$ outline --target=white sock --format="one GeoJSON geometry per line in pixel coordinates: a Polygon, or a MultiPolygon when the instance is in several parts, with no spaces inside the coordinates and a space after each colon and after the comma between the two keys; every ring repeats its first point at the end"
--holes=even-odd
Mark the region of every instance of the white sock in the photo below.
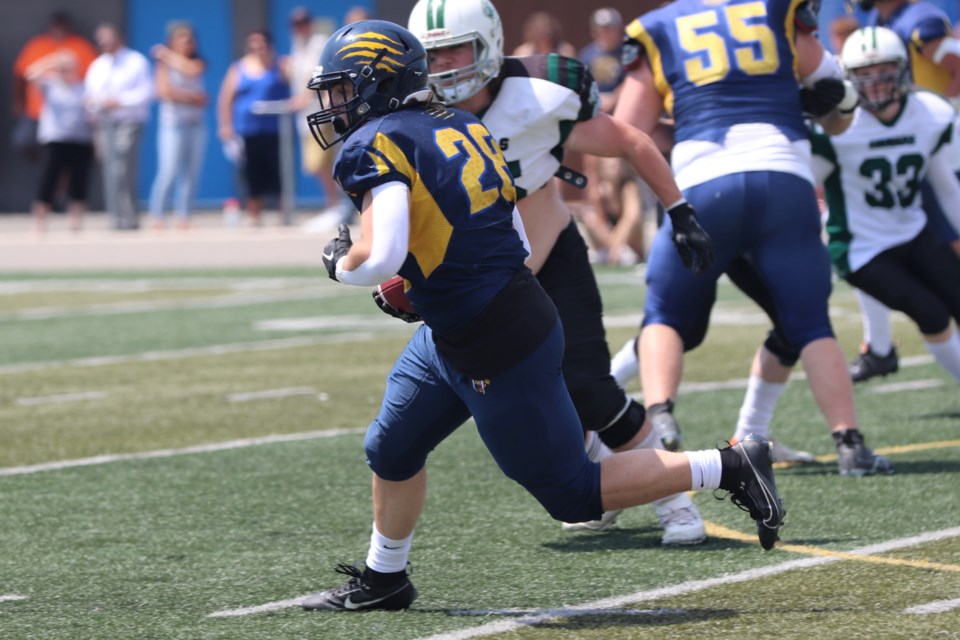
{"type": "Polygon", "coordinates": [[[638,449],[658,449],[662,450],[665,449],[662,441],[651,424],[651,427],[646,437],[633,448],[638,449]]]}
{"type": "Polygon", "coordinates": [[[716,449],[685,452],[690,464],[693,490],[709,490],[719,488],[722,469],[720,451],[716,449]]]}
{"type": "Polygon", "coordinates": [[[413,534],[402,540],[394,540],[386,537],[378,532],[373,524],[369,550],[365,563],[367,568],[383,573],[393,573],[405,570],[411,548],[413,534]]]}
{"type": "Polygon", "coordinates": [[[960,382],[960,336],[955,329],[949,339],[941,343],[935,344],[925,341],[925,345],[927,349],[941,366],[955,378],[960,382]]]}
{"type": "Polygon", "coordinates": [[[751,374],[743,403],[740,410],[737,426],[734,436],[735,441],[741,441],[748,435],[752,433],[768,438],[773,413],[779,398],[787,384],[766,382],[761,377],[751,374]]]}
{"type": "Polygon", "coordinates": [[[602,441],[596,432],[588,431],[587,434],[585,447],[587,455],[592,462],[598,463],[607,458],[613,455],[613,451],[608,448],[602,441]]]}
{"type": "Polygon", "coordinates": [[[611,358],[611,368],[610,372],[619,386],[624,389],[634,378],[639,377],[639,361],[637,353],[637,338],[633,337],[611,358]]]}
{"type": "Polygon", "coordinates": [[[893,347],[889,309],[882,303],[863,291],[855,288],[855,293],[862,313],[864,340],[874,353],[881,357],[888,355],[893,347]]]}

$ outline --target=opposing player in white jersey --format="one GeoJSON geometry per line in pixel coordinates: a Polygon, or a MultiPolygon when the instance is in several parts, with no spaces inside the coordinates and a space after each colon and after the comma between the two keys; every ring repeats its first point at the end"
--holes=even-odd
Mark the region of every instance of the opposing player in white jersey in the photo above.
{"type": "Polygon", "coordinates": [[[936,93],[910,90],[907,51],[897,33],[883,27],[868,27],[852,33],[843,47],[842,62],[861,99],[851,127],[844,133],[830,137],[819,131],[813,135],[814,171],[824,184],[829,211],[828,223],[829,247],[835,270],[843,279],[893,309],[901,311],[913,320],[923,335],[925,346],[943,368],[960,382],[960,339],[956,326],[960,321],[960,259],[929,226],[919,184],[927,179],[951,223],[960,229],[960,184],[955,177],[949,151],[954,132],[955,109],[936,93]]]}
{"type": "MultiPolygon", "coordinates": [[[[960,98],[960,43],[953,35],[953,28],[948,15],[933,2],[908,0],[857,0],[856,4],[867,13],[865,26],[882,26],[890,29],[899,36],[907,51],[909,74],[914,87],[935,92],[952,100],[956,107],[960,98]]],[[[877,376],[885,376],[898,371],[899,361],[890,324],[889,310],[872,296],[858,289],[856,295],[861,308],[864,330],[860,353],[851,364],[850,370],[853,382],[862,382],[877,376]]],[[[928,224],[943,242],[952,244],[954,250],[960,255],[960,229],[950,224],[926,180],[920,186],[928,224]]],[[[960,141],[954,139],[952,152],[956,171],[960,171],[960,141]]]]}
{"type": "MultiPolygon", "coordinates": [[[[696,271],[705,269],[712,259],[711,241],[698,225],[694,212],[683,198],[662,155],[645,134],[598,111],[599,93],[588,71],[578,60],[554,54],[504,58],[502,24],[490,0],[420,0],[412,10],[407,27],[425,44],[430,62],[430,83],[438,97],[446,104],[479,114],[504,154],[518,189],[518,207],[533,251],[527,263],[558,309],[565,333],[564,379],[586,432],[588,453],[595,462],[610,455],[610,450],[663,447],[651,428],[642,405],[628,398],[609,374],[609,353],[602,321],[602,304],[584,241],[553,180],[554,175],[575,183],[583,178],[562,165],[564,149],[628,160],[667,207],[676,231],[672,239],[687,266],[696,271]]],[[[698,544],[705,539],[704,524],[690,498],[684,493],[653,503],[663,530],[662,543],[674,545],[698,544]]],[[[568,530],[605,530],[620,513],[608,510],[600,521],[563,525],[568,530]]]]}

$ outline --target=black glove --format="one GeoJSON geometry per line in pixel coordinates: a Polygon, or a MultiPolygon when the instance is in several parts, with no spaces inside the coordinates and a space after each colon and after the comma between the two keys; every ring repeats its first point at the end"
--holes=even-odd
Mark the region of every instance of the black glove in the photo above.
{"type": "Polygon", "coordinates": [[[824,78],[817,81],[812,89],[800,88],[800,96],[803,112],[814,117],[820,117],[829,113],[837,107],[845,97],[846,89],[843,80],[836,78],[824,78]]]}
{"type": "Polygon", "coordinates": [[[353,243],[350,237],[349,227],[345,224],[341,223],[338,228],[338,237],[330,241],[325,247],[322,256],[323,262],[328,272],[330,278],[337,281],[336,272],[337,262],[347,254],[353,243]]]}
{"type": "Polygon", "coordinates": [[[683,200],[666,211],[670,216],[673,228],[672,240],[685,266],[698,275],[707,270],[714,261],[713,243],[707,232],[700,226],[693,208],[687,201],[683,200]]]}
{"type": "Polygon", "coordinates": [[[377,287],[373,292],[373,298],[378,307],[385,313],[389,315],[400,319],[408,323],[413,323],[420,322],[422,319],[420,315],[412,311],[406,311],[395,307],[387,301],[380,287],[377,287]]]}

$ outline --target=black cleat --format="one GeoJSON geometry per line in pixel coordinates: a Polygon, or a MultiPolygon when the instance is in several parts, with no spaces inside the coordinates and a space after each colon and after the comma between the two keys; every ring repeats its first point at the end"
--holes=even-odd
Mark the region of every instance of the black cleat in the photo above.
{"type": "Polygon", "coordinates": [[[659,437],[665,449],[669,451],[679,451],[681,446],[682,438],[678,422],[672,413],[674,404],[670,399],[663,403],[658,403],[650,406],[647,411],[654,431],[659,437]]]}
{"type": "Polygon", "coordinates": [[[854,383],[861,382],[877,376],[884,376],[897,372],[899,368],[899,362],[896,348],[892,347],[889,353],[885,356],[880,356],[873,352],[869,345],[864,345],[860,354],[849,366],[851,378],[854,383]]]}
{"type": "Polygon", "coordinates": [[[300,605],[306,610],[321,610],[350,611],[380,609],[385,610],[396,610],[407,609],[416,598],[417,592],[405,571],[402,580],[385,584],[374,584],[370,579],[369,570],[362,571],[355,566],[341,563],[336,568],[337,572],[350,577],[349,581],[342,586],[306,597],[300,605]]]}
{"type": "Polygon", "coordinates": [[[776,487],[773,474],[771,444],[766,438],[751,434],[730,448],[741,457],[741,464],[735,487],[730,493],[730,500],[738,507],[749,512],[751,517],[756,521],[759,540],[763,550],[770,550],[779,539],[778,531],[782,523],[785,512],[776,487]]]}
{"type": "Polygon", "coordinates": [[[888,458],[878,455],[865,445],[862,434],[855,429],[833,434],[837,448],[839,469],[840,475],[845,476],[861,477],[867,475],[894,474],[893,466],[888,458]]]}

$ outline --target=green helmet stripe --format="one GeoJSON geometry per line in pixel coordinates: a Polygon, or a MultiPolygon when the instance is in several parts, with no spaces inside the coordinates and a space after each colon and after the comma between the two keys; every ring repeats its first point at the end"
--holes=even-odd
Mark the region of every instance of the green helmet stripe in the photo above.
{"type": "Polygon", "coordinates": [[[440,29],[444,28],[444,10],[446,0],[429,0],[426,11],[427,25],[427,30],[440,29]]]}

